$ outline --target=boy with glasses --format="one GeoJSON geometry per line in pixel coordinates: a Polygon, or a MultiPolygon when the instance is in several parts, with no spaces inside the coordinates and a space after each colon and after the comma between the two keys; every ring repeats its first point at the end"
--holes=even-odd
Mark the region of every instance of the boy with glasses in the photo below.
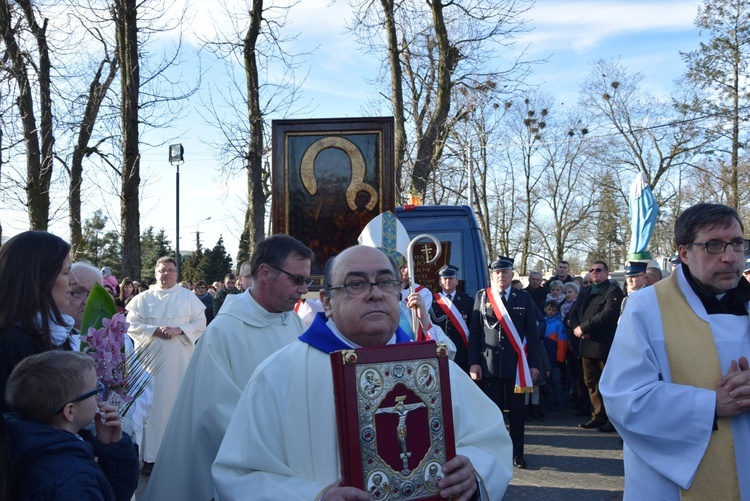
{"type": "Polygon", "coordinates": [[[80,352],[53,350],[25,358],[15,367],[8,381],[5,398],[13,412],[5,413],[11,466],[9,491],[10,499],[94,499],[115,500],[130,499],[138,484],[138,459],[135,447],[127,434],[123,434],[119,415],[115,407],[98,401],[104,396],[105,387],[97,381],[93,358],[80,352]],[[80,431],[94,420],[96,436],[80,431]]]}

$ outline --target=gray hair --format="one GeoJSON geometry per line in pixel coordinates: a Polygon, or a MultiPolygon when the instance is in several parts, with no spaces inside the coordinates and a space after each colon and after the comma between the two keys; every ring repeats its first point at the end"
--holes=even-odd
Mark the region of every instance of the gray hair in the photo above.
{"type": "Polygon", "coordinates": [[[553,280],[548,284],[548,288],[551,289],[552,287],[556,287],[562,289],[563,289],[563,284],[561,280],[553,280]]]}

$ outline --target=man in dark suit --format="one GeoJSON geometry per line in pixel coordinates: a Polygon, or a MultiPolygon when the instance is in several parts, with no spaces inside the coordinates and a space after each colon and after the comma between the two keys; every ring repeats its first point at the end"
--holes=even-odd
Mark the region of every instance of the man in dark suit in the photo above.
{"type": "Polygon", "coordinates": [[[541,285],[543,278],[542,274],[536,270],[529,273],[529,285],[524,290],[529,293],[540,311],[543,310],[543,306],[548,292],[545,287],[541,285]]]}
{"type": "Polygon", "coordinates": [[[607,418],[603,400],[598,388],[600,379],[614,338],[620,313],[621,305],[624,296],[620,287],[609,280],[608,265],[602,261],[595,261],[589,271],[593,285],[582,289],[577,300],[569,313],[570,323],[574,335],[580,339],[580,353],[582,361],[584,381],[588,390],[593,410],[590,420],[578,426],[587,429],[597,428],[604,432],[613,432],[614,428],[607,418]]]}
{"type": "Polygon", "coordinates": [[[458,279],[458,267],[447,265],[438,270],[439,282],[442,291],[434,296],[434,300],[429,311],[434,324],[439,326],[448,336],[456,347],[456,354],[454,360],[465,372],[469,373],[468,354],[468,343],[470,318],[474,303],[474,299],[470,295],[457,291],[458,279]]]}
{"type": "Polygon", "coordinates": [[[533,391],[533,380],[537,378],[543,349],[539,335],[541,326],[537,323],[536,316],[537,309],[530,294],[512,287],[513,269],[513,259],[501,256],[491,264],[492,284],[488,289],[479,291],[476,296],[470,324],[469,349],[470,376],[479,383],[485,393],[502,409],[505,402],[509,410],[510,434],[513,444],[514,466],[523,469],[527,467],[523,457],[524,439],[524,393],[533,391]]]}

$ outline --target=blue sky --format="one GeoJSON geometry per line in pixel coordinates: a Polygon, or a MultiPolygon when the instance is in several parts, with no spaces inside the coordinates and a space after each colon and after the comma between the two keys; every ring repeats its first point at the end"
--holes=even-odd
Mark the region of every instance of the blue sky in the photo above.
{"type": "MultiPolygon", "coordinates": [[[[525,48],[528,59],[549,59],[546,63],[536,66],[530,80],[565,106],[575,106],[579,86],[589,72],[591,64],[601,58],[618,58],[633,71],[639,71],[644,74],[643,88],[655,95],[667,95],[685,68],[678,52],[696,49],[700,39],[693,23],[700,2],[695,0],[609,1],[577,1],[539,0],[525,16],[530,30],[515,43],[518,50],[525,48]]],[[[297,118],[361,116],[369,100],[383,90],[374,81],[381,61],[362,51],[345,31],[345,22],[352,17],[349,8],[343,0],[303,0],[290,11],[289,31],[298,34],[297,47],[316,50],[305,61],[301,73],[308,72],[301,98],[315,111],[297,118]]],[[[185,148],[185,163],[180,169],[180,218],[181,250],[194,249],[195,231],[200,230],[202,243],[212,247],[222,233],[230,255],[235,256],[244,215],[242,200],[246,192],[246,179],[242,176],[227,180],[220,177],[217,156],[205,142],[216,133],[196,113],[201,102],[195,97],[190,103],[186,118],[169,130],[152,132],[149,142],[181,142],[185,148]]],[[[165,229],[174,246],[175,209],[174,168],[167,162],[167,149],[165,145],[154,148],[142,147],[144,179],[141,228],[151,225],[165,229]]],[[[216,0],[191,0],[189,8],[194,18],[186,38],[188,51],[197,49],[197,35],[208,36],[213,28],[205,19],[216,14],[216,0]]],[[[210,65],[204,55],[204,70],[208,70],[207,80],[221,79],[222,65],[210,65]]],[[[24,230],[26,220],[11,223],[3,217],[5,236],[24,230]]],[[[51,231],[67,238],[67,221],[62,218],[51,227],[51,231]]],[[[117,220],[116,207],[112,213],[117,220]]]]}

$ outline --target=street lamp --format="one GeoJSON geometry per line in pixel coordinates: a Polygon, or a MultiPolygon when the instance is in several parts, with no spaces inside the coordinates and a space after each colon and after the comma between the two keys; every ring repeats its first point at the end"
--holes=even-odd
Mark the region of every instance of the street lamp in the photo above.
{"type": "Polygon", "coordinates": [[[179,283],[180,272],[179,229],[179,167],[184,161],[183,157],[184,151],[182,144],[173,144],[169,146],[169,163],[176,166],[176,258],[177,280],[179,283]]]}
{"type": "Polygon", "coordinates": [[[201,223],[206,221],[211,220],[211,216],[208,217],[200,221],[196,224],[196,252],[200,246],[200,234],[199,227],[201,223]]]}

